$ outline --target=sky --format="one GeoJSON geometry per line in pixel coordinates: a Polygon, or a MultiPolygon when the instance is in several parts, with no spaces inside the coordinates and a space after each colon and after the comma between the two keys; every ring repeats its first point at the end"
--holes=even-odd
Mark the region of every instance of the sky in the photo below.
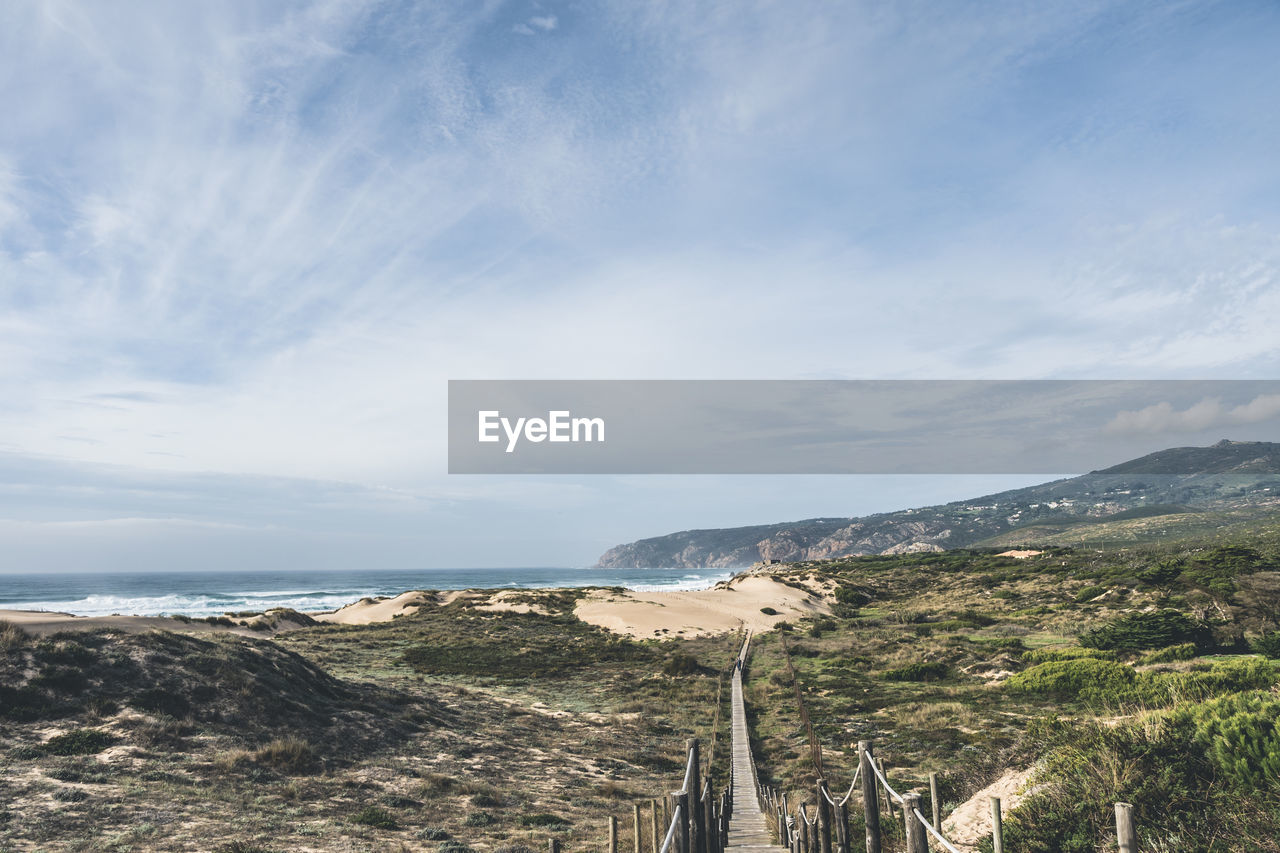
{"type": "Polygon", "coordinates": [[[569,2],[18,2],[0,11],[0,571],[586,565],[613,543],[682,529],[857,514],[969,497],[1042,477],[449,476],[445,471],[448,379],[1271,379],[1280,367],[1280,118],[1272,85],[1280,76],[1280,5],[1258,2],[569,2]]]}

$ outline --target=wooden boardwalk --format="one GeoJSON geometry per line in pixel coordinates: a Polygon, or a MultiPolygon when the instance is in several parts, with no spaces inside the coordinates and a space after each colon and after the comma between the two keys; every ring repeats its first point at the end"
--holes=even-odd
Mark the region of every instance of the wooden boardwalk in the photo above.
{"type": "Polygon", "coordinates": [[[741,667],[735,667],[732,678],[731,701],[732,710],[731,745],[733,783],[733,799],[726,851],[758,851],[762,853],[786,853],[786,848],[777,845],[773,839],[766,819],[761,810],[757,790],[757,781],[751,755],[742,688],[741,667]]]}

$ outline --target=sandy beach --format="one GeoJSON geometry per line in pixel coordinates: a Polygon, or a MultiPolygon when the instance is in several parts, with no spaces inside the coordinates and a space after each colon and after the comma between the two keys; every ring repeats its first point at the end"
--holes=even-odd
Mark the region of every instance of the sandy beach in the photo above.
{"type": "MultiPolygon", "coordinates": [[[[590,589],[574,608],[579,619],[613,632],[637,638],[688,637],[725,633],[744,627],[756,632],[769,631],[780,622],[831,611],[825,599],[762,575],[746,573],[705,590],[618,591],[614,589],[590,589]]],[[[364,598],[332,611],[304,613],[302,618],[293,617],[293,611],[266,611],[272,625],[253,628],[254,618],[235,620],[246,624],[227,625],[161,616],[114,615],[90,617],[47,611],[0,610],[0,620],[16,624],[32,634],[45,635],[61,631],[110,627],[135,632],[157,629],[204,633],[229,632],[252,636],[270,636],[304,626],[308,620],[341,625],[364,625],[386,622],[424,606],[444,606],[466,596],[477,609],[494,611],[541,612],[538,606],[527,601],[529,590],[461,590],[449,591],[411,590],[389,597],[364,598]]]]}

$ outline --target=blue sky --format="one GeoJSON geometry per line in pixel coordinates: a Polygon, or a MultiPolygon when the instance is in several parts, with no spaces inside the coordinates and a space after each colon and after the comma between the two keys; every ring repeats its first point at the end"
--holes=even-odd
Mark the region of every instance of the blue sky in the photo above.
{"type": "Polygon", "coordinates": [[[1014,485],[1006,479],[730,478],[450,478],[444,473],[447,378],[1274,378],[1280,317],[1280,118],[1271,89],[1280,75],[1280,7],[1243,2],[480,3],[8,3],[0,11],[0,555],[0,570],[585,564],[614,542],[676,529],[894,509],[1014,485]]]}

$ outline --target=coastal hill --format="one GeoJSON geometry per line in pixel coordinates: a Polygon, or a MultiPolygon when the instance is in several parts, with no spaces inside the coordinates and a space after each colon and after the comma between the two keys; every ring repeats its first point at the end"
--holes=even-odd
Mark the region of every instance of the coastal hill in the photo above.
{"type": "Polygon", "coordinates": [[[1280,505],[1280,443],[1223,440],[1209,447],[1172,448],[1077,477],[941,505],[851,518],[821,518],[745,527],[681,531],[617,546],[602,554],[596,565],[601,568],[746,567],[758,562],[829,559],[872,554],[897,554],[1034,541],[1062,544],[1159,541],[1172,535],[1205,534],[1280,505]]]}

